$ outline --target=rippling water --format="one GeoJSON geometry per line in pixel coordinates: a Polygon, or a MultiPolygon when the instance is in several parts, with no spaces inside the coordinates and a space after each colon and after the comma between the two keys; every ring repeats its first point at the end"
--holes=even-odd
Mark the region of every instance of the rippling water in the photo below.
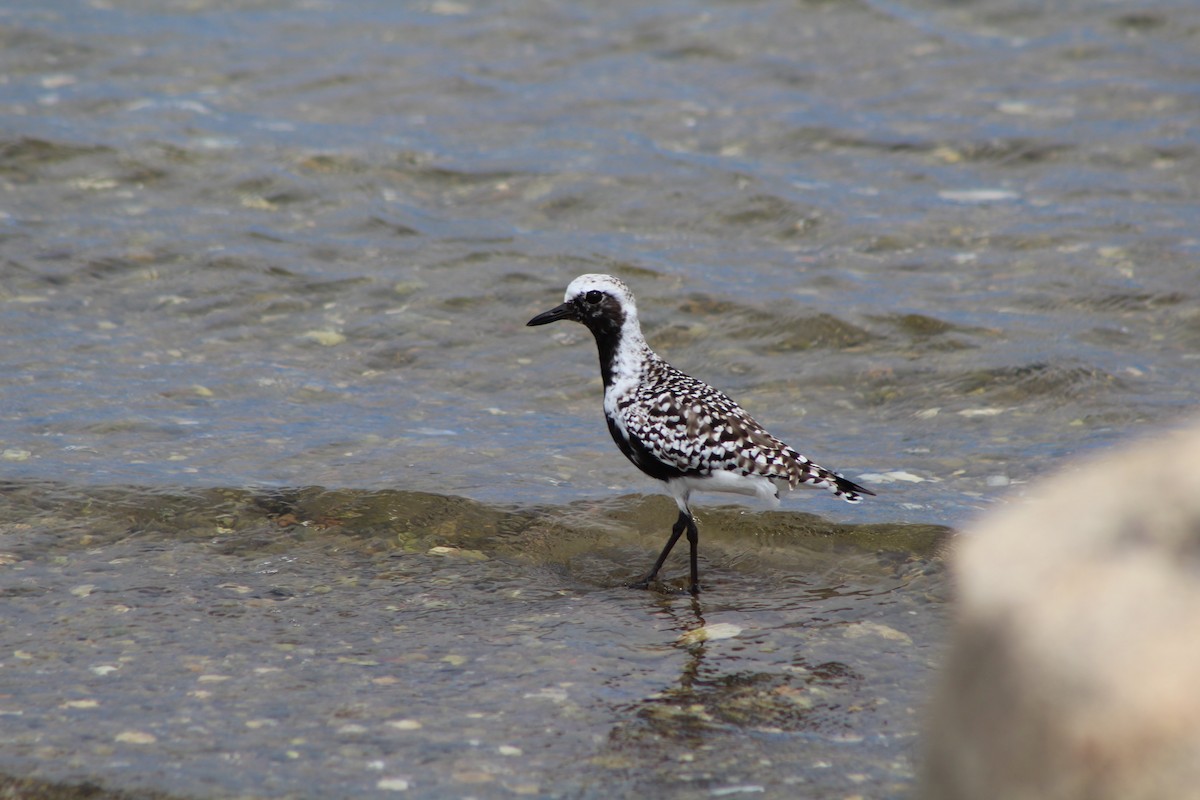
{"type": "Polygon", "coordinates": [[[0,274],[4,591],[15,603],[0,638],[0,709],[18,723],[0,744],[0,766],[10,774],[197,793],[291,796],[379,793],[592,796],[606,783],[663,797],[695,787],[793,797],[797,786],[890,797],[909,786],[917,712],[945,613],[935,525],[957,526],[1076,455],[1188,414],[1198,391],[1199,12],[1191,2],[954,5],[933,2],[543,3],[93,2],[0,10],[0,274]],[[785,441],[880,493],[855,509],[816,493],[791,500],[781,514],[703,511],[701,550],[711,591],[692,601],[620,588],[659,548],[671,508],[607,441],[594,348],[583,327],[524,328],[580,272],[615,272],[636,290],[649,341],[675,365],[728,391],[785,441]],[[724,621],[741,633],[703,644],[678,637],[724,621]],[[138,682],[161,672],[160,701],[138,693],[138,682]],[[841,544],[813,560],[812,540],[841,544]],[[524,744],[505,732],[528,723],[524,744]]]}

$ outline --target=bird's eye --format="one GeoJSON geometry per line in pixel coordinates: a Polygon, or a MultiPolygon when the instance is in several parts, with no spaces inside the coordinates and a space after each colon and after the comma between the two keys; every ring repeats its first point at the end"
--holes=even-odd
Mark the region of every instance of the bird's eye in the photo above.
{"type": "Polygon", "coordinates": [[[586,292],[585,299],[589,304],[597,304],[603,299],[603,293],[597,289],[586,292]]]}

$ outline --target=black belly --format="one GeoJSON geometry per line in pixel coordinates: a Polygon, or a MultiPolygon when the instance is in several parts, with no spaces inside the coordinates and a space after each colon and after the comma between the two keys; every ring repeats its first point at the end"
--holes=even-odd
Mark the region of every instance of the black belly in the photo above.
{"type": "Polygon", "coordinates": [[[698,474],[694,472],[685,472],[673,466],[660,461],[642,442],[639,438],[632,434],[627,437],[622,433],[613,420],[606,415],[606,420],[610,434],[620,450],[635,466],[651,477],[662,481],[698,474]]]}

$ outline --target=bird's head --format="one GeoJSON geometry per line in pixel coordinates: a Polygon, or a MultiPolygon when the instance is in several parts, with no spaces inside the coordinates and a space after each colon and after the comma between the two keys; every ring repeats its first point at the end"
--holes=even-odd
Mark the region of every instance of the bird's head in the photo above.
{"type": "Polygon", "coordinates": [[[603,274],[585,274],[574,279],[566,289],[564,301],[561,305],[537,315],[527,322],[527,326],[538,326],[565,319],[582,323],[598,336],[618,333],[630,323],[637,325],[636,305],[632,293],[624,283],[615,277],[603,274]]]}

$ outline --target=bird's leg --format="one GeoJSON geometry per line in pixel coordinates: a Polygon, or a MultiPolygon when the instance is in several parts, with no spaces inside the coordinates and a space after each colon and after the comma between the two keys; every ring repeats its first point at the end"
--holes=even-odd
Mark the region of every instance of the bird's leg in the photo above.
{"type": "MultiPolygon", "coordinates": [[[[650,582],[654,581],[668,556],[685,529],[689,529],[688,537],[690,542],[694,542],[693,532],[696,527],[690,515],[681,510],[679,516],[672,529],[672,533],[666,545],[661,552],[651,570],[644,578],[631,584],[631,588],[647,588],[650,582]]],[[[692,580],[694,586],[696,582],[695,544],[692,544],[692,580]]]]}
{"type": "Polygon", "coordinates": [[[689,589],[692,595],[699,595],[698,570],[698,530],[694,518],[689,515],[686,517],[687,537],[690,548],[690,584],[689,589]]]}

